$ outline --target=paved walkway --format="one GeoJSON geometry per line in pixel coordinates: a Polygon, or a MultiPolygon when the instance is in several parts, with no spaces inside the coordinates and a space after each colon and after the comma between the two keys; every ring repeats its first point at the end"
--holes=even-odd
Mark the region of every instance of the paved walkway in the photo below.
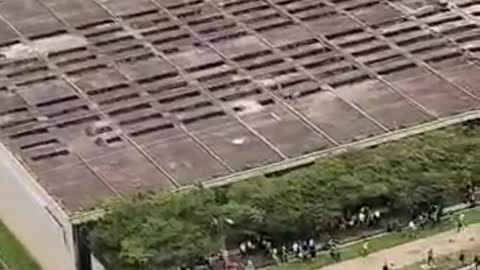
{"type": "Polygon", "coordinates": [[[434,256],[443,256],[463,250],[467,250],[471,249],[480,248],[480,224],[476,224],[468,227],[465,231],[458,233],[454,231],[445,232],[428,238],[420,239],[412,242],[388,249],[373,253],[368,256],[347,261],[321,268],[321,270],[371,270],[382,269],[384,262],[392,262],[395,270],[418,262],[426,258],[426,253],[429,248],[434,248],[434,256]]]}

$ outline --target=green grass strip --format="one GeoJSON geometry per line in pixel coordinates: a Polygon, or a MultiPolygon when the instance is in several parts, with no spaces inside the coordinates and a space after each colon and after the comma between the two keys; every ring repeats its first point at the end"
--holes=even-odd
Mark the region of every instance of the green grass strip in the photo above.
{"type": "Polygon", "coordinates": [[[7,265],[10,270],[41,270],[38,264],[34,261],[26,250],[15,238],[8,230],[4,224],[0,223],[0,256],[7,265]]]}
{"type": "MultiPolygon", "coordinates": [[[[374,252],[390,248],[416,240],[428,237],[454,229],[455,225],[455,215],[450,218],[445,220],[433,228],[427,226],[426,229],[417,231],[416,237],[411,237],[408,232],[398,232],[390,233],[380,237],[374,238],[368,241],[371,252],[374,252]]],[[[328,254],[322,253],[316,259],[303,262],[296,262],[268,267],[263,269],[270,270],[317,270],[322,267],[335,263],[328,254]]],[[[339,249],[342,259],[342,261],[357,258],[362,256],[361,253],[363,243],[359,243],[339,249]]],[[[478,208],[464,211],[466,223],[471,224],[480,223],[480,209],[478,208]]]]}

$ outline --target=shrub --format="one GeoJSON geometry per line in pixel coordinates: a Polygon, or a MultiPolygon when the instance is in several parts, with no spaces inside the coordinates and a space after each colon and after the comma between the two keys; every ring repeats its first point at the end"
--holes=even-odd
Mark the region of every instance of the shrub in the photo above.
{"type": "Polygon", "coordinates": [[[372,207],[386,207],[398,213],[413,213],[433,204],[451,204],[461,199],[463,190],[467,182],[479,183],[480,163],[480,128],[475,125],[460,125],[368,149],[318,160],[314,165],[274,177],[259,177],[224,187],[210,190],[202,188],[180,193],[146,194],[111,203],[107,207],[110,211],[91,229],[90,238],[93,248],[115,269],[164,269],[185,263],[192,264],[200,257],[218,252],[223,242],[222,236],[226,234],[228,242],[232,244],[261,235],[280,242],[295,239],[333,230],[338,220],[365,205],[372,207]],[[236,222],[227,226],[221,222],[227,218],[236,222]]]}

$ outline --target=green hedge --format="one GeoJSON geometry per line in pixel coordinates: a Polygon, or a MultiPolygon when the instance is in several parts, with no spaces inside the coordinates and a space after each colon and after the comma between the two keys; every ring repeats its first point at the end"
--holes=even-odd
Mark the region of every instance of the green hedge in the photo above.
{"type": "Polygon", "coordinates": [[[230,242],[259,235],[266,235],[278,242],[322,233],[331,229],[338,219],[366,204],[372,207],[387,207],[394,211],[411,213],[434,203],[449,204],[462,199],[464,186],[469,182],[479,183],[480,163],[480,127],[472,123],[435,131],[422,135],[364,150],[318,160],[314,165],[270,178],[261,177],[241,182],[228,187],[212,189],[200,189],[184,193],[142,194],[129,199],[108,204],[110,212],[91,228],[90,238],[93,246],[114,269],[165,269],[187,262],[199,256],[217,252],[222,242],[222,235],[227,235],[230,242]],[[222,224],[227,218],[235,221],[233,225],[222,224]]]}

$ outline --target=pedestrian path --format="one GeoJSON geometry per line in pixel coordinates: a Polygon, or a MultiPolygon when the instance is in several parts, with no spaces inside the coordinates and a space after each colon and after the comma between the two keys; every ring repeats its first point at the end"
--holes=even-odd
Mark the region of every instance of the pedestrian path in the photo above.
{"type": "Polygon", "coordinates": [[[473,264],[471,265],[467,265],[467,266],[456,269],[453,270],[475,270],[475,266],[473,264]]]}
{"type": "Polygon", "coordinates": [[[391,263],[394,269],[400,269],[404,267],[418,262],[424,260],[428,249],[433,248],[434,252],[434,256],[443,256],[464,250],[480,248],[480,224],[470,226],[465,230],[459,233],[453,230],[430,237],[421,239],[405,244],[371,254],[368,256],[346,261],[321,268],[321,270],[355,270],[366,269],[370,270],[381,269],[385,262],[391,263]]]}
{"type": "Polygon", "coordinates": [[[474,266],[473,265],[469,265],[469,266],[462,267],[455,270],[470,270],[474,269],[474,266]]]}

